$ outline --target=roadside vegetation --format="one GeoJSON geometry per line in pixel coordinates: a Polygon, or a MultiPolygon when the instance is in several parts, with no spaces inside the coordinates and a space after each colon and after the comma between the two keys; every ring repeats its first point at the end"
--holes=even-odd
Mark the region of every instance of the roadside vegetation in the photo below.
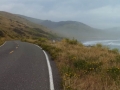
{"type": "Polygon", "coordinates": [[[37,44],[40,46],[50,54],[52,58],[56,63],[59,69],[61,75],[62,81],[63,90],[119,90],[120,86],[120,55],[118,50],[116,49],[111,50],[108,48],[99,44],[96,45],[92,47],[87,47],[83,45],[76,40],[63,39],[63,40],[56,42],[55,43],[45,38],[39,38],[39,39],[34,41],[32,40],[26,40],[29,42],[37,44]]]}
{"type": "Polygon", "coordinates": [[[5,42],[5,38],[0,38],[0,45],[1,45],[5,42]]]}

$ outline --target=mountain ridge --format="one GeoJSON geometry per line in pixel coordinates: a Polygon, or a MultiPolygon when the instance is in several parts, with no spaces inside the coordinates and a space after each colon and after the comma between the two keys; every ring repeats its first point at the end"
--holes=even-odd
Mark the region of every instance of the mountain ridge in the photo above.
{"type": "Polygon", "coordinates": [[[80,41],[86,40],[90,40],[98,38],[99,39],[101,38],[100,35],[98,35],[101,34],[102,36],[102,29],[101,31],[98,29],[93,28],[81,22],[73,21],[64,21],[54,22],[50,20],[41,20],[41,18],[39,23],[38,19],[39,20],[38,18],[37,21],[33,20],[33,17],[31,20],[31,17],[27,17],[27,16],[20,15],[21,17],[26,18],[26,19],[31,21],[32,22],[39,24],[51,29],[52,32],[56,33],[61,36],[70,38],[74,38],[80,41]],[[95,33],[100,33],[98,34],[97,34],[95,33]]]}
{"type": "Polygon", "coordinates": [[[0,27],[1,32],[0,33],[1,36],[8,36],[13,37],[11,36],[20,37],[18,38],[22,37],[20,36],[29,38],[33,36],[35,37],[35,38],[40,36],[45,37],[51,38],[49,37],[53,36],[53,33],[63,37],[78,39],[76,40],[81,41],[97,40],[114,39],[115,39],[119,37],[119,33],[117,32],[114,33],[112,32],[107,31],[94,28],[81,22],[73,21],[66,21],[54,22],[50,20],[43,20],[29,17],[21,15],[8,13],[6,12],[0,12],[0,17],[5,19],[0,22],[1,23],[2,23],[0,27]],[[9,29],[10,30],[12,31],[14,35],[9,35],[10,33],[9,29]],[[7,33],[6,35],[2,35],[6,33],[4,32],[8,32],[7,33]],[[2,29],[6,29],[4,30],[2,32],[2,29]]]}

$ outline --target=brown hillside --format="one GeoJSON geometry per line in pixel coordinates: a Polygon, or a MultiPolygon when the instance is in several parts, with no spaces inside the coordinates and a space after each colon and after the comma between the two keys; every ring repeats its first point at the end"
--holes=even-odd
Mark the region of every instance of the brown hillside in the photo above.
{"type": "Polygon", "coordinates": [[[16,15],[6,12],[1,11],[0,14],[0,37],[3,38],[10,39],[14,39],[29,38],[33,38],[46,37],[51,38],[52,36],[53,35],[49,33],[49,30],[41,25],[38,25],[31,22],[16,15]]]}

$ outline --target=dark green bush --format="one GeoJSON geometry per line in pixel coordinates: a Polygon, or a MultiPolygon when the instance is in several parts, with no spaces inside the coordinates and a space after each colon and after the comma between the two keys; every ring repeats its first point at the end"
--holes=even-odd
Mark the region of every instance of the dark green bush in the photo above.
{"type": "Polygon", "coordinates": [[[87,65],[87,62],[84,60],[78,60],[74,62],[74,64],[75,68],[80,69],[86,69],[87,65]]]}
{"type": "Polygon", "coordinates": [[[43,43],[47,41],[47,38],[40,38],[37,40],[43,43]]]}
{"type": "Polygon", "coordinates": [[[120,63],[120,55],[117,55],[116,58],[116,62],[119,63],[120,63]]]}
{"type": "Polygon", "coordinates": [[[96,71],[97,72],[101,70],[102,62],[98,62],[100,63],[87,63],[87,70],[90,71],[96,71]]]}
{"type": "Polygon", "coordinates": [[[78,44],[78,41],[74,39],[70,40],[71,39],[65,39],[65,41],[69,44],[75,45],[78,44]]]}
{"type": "Polygon", "coordinates": [[[96,47],[101,48],[103,47],[103,45],[99,43],[98,44],[97,42],[96,47]]]}
{"type": "Polygon", "coordinates": [[[72,68],[68,66],[64,66],[61,68],[62,74],[66,74],[66,76],[70,78],[74,76],[74,72],[73,68],[72,68]]]}
{"type": "Polygon", "coordinates": [[[120,51],[116,48],[115,48],[111,50],[113,53],[118,54],[119,52],[120,51]]]}
{"type": "Polygon", "coordinates": [[[101,68],[102,62],[96,63],[91,63],[87,62],[84,60],[78,60],[74,62],[75,69],[76,68],[79,70],[84,70],[88,72],[93,71],[97,72],[101,70],[101,68]]]}
{"type": "Polygon", "coordinates": [[[117,80],[118,78],[119,76],[120,78],[120,69],[116,67],[111,67],[113,68],[107,69],[107,73],[112,79],[117,80]]]}

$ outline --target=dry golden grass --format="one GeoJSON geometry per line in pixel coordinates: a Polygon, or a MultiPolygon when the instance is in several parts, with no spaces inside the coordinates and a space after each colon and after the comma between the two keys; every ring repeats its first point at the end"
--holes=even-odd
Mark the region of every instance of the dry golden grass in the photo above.
{"type": "Polygon", "coordinates": [[[119,90],[120,86],[120,55],[118,51],[119,50],[113,49],[115,50],[110,50],[106,47],[103,46],[99,44],[95,46],[91,47],[86,47],[75,40],[73,40],[65,39],[59,42],[53,43],[43,38],[42,38],[37,41],[30,41],[36,43],[41,46],[51,54],[53,60],[55,60],[61,74],[62,80],[63,90],[119,90]]]}

